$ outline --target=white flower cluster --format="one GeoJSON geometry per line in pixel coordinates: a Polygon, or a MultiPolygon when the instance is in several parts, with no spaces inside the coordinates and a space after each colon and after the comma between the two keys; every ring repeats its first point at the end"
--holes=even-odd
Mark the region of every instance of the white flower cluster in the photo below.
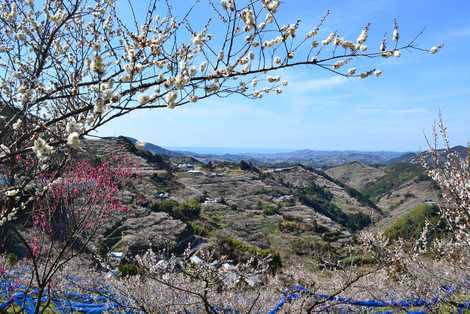
{"type": "Polygon", "coordinates": [[[54,152],[54,148],[48,144],[45,140],[40,137],[38,137],[35,141],[34,139],[33,151],[36,155],[39,161],[45,161],[54,152]]]}
{"type": "Polygon", "coordinates": [[[0,144],[0,157],[3,157],[10,154],[11,152],[11,151],[6,145],[2,144],[0,144]]]}
{"type": "Polygon", "coordinates": [[[79,149],[80,147],[80,136],[78,132],[73,132],[69,134],[67,140],[67,144],[71,147],[75,149],[79,149]]]}
{"type": "Polygon", "coordinates": [[[248,32],[254,29],[256,25],[256,23],[254,15],[252,10],[248,8],[245,8],[241,13],[241,18],[245,25],[245,31],[248,32]]]}
{"type": "Polygon", "coordinates": [[[234,11],[235,9],[235,0],[222,0],[221,2],[221,6],[222,6],[224,10],[230,11],[234,11]]]}
{"type": "Polygon", "coordinates": [[[277,11],[280,5],[280,1],[278,0],[262,0],[262,2],[264,6],[271,14],[275,14],[277,11]]]}
{"type": "Polygon", "coordinates": [[[101,56],[97,55],[96,55],[90,66],[93,71],[100,75],[104,74],[105,70],[105,65],[103,60],[101,56]]]}
{"type": "Polygon", "coordinates": [[[12,221],[16,218],[17,212],[17,208],[13,208],[7,215],[2,217],[0,220],[0,226],[1,226],[10,221],[12,221]]]}

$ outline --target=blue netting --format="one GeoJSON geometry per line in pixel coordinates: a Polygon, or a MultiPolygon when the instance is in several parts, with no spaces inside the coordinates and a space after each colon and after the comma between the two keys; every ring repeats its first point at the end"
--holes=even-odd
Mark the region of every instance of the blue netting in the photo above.
{"type": "MultiPolygon", "coordinates": [[[[356,300],[349,298],[338,296],[333,297],[325,294],[314,294],[304,287],[299,285],[295,285],[288,291],[282,294],[281,295],[277,304],[267,314],[279,314],[286,303],[290,303],[301,298],[303,296],[314,298],[321,304],[322,301],[326,303],[337,305],[344,305],[348,306],[359,307],[364,310],[371,311],[375,308],[395,308],[397,311],[388,310],[374,313],[387,314],[391,314],[401,312],[405,309],[407,314],[425,314],[428,312],[421,310],[415,310],[412,308],[429,308],[443,302],[455,292],[455,287],[449,286],[444,286],[440,289],[445,293],[444,297],[435,296],[430,302],[420,298],[405,300],[393,301],[373,300],[356,300]]],[[[470,301],[454,304],[459,314],[464,312],[466,310],[470,310],[470,301]]],[[[347,310],[346,309],[344,313],[352,312],[347,310]]],[[[336,314],[337,310],[334,311],[336,314]]]]}
{"type": "MultiPolygon", "coordinates": [[[[329,306],[336,305],[334,313],[373,312],[383,314],[391,314],[404,311],[411,314],[422,314],[426,313],[425,309],[443,302],[456,291],[455,287],[449,286],[442,287],[443,295],[437,296],[428,301],[420,298],[394,301],[374,300],[355,300],[351,298],[312,293],[303,286],[295,285],[280,295],[278,303],[267,314],[276,314],[281,312],[286,303],[292,303],[303,297],[312,298],[320,304],[328,302],[329,306]],[[392,308],[397,310],[380,311],[379,308],[392,308]],[[425,310],[419,310],[415,308],[422,308],[425,310]],[[357,307],[357,311],[351,309],[357,307]]],[[[116,313],[139,314],[141,313],[128,306],[127,300],[113,294],[109,287],[95,288],[86,288],[79,286],[80,279],[75,277],[69,277],[70,291],[58,295],[54,294],[43,297],[41,301],[43,304],[49,300],[59,313],[71,314],[76,312],[87,314],[116,313]]],[[[0,298],[6,301],[0,304],[0,312],[4,312],[13,304],[21,308],[26,314],[33,314],[37,301],[37,290],[32,290],[5,280],[0,282],[0,298]]],[[[212,307],[214,314],[239,314],[239,310],[212,307]]],[[[470,301],[455,304],[456,312],[461,313],[470,309],[470,301]]],[[[325,309],[325,313],[330,311],[325,309]]]]}

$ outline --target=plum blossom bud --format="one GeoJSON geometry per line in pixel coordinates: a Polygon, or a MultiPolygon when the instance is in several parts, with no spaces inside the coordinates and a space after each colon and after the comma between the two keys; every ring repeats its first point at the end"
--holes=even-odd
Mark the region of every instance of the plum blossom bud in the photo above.
{"type": "Polygon", "coordinates": [[[274,64],[278,65],[282,64],[280,63],[282,62],[280,57],[278,56],[277,55],[274,59],[274,64]]]}
{"type": "Polygon", "coordinates": [[[173,109],[175,108],[175,104],[177,97],[177,93],[173,91],[171,91],[166,95],[166,99],[168,108],[173,109]]]}
{"type": "Polygon", "coordinates": [[[320,30],[316,29],[315,30],[309,31],[307,34],[307,38],[311,38],[318,34],[318,31],[320,30]]]}
{"type": "Polygon", "coordinates": [[[198,96],[194,95],[191,95],[189,98],[190,102],[195,103],[199,100],[198,96]]]}
{"type": "Polygon", "coordinates": [[[363,29],[360,34],[356,40],[357,44],[362,45],[360,44],[364,44],[367,40],[368,36],[368,31],[370,24],[367,24],[363,29]]]}
{"type": "Polygon", "coordinates": [[[392,36],[392,38],[394,41],[398,41],[400,37],[398,24],[396,19],[394,19],[394,28],[392,36]]]}
{"type": "Polygon", "coordinates": [[[67,144],[72,147],[72,148],[77,149],[80,147],[80,140],[78,132],[73,132],[68,136],[67,140],[67,144]]]}
{"type": "Polygon", "coordinates": [[[401,55],[401,51],[399,50],[395,50],[393,53],[394,57],[400,57],[401,55]]]}
{"type": "Polygon", "coordinates": [[[375,70],[373,74],[377,77],[379,77],[383,75],[383,72],[380,70],[375,70]]]}
{"type": "Polygon", "coordinates": [[[207,66],[207,62],[204,62],[200,64],[199,68],[201,72],[204,72],[206,70],[207,66]]]}
{"type": "Polygon", "coordinates": [[[360,78],[363,79],[367,78],[371,73],[370,71],[368,72],[364,72],[360,74],[360,78]]]}
{"type": "Polygon", "coordinates": [[[438,44],[440,45],[435,46],[430,49],[430,53],[435,54],[445,45],[442,44],[438,44]]]}
{"type": "Polygon", "coordinates": [[[347,71],[347,75],[351,76],[355,74],[356,74],[357,70],[354,66],[353,68],[351,68],[347,71]]]}
{"type": "Polygon", "coordinates": [[[269,83],[273,83],[281,81],[280,80],[280,76],[268,76],[267,79],[269,83]]]}

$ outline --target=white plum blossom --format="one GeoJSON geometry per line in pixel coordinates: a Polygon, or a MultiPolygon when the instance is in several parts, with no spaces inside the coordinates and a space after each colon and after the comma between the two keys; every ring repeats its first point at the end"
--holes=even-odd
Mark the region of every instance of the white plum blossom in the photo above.
{"type": "Polygon", "coordinates": [[[78,131],[78,127],[75,121],[73,120],[69,120],[66,125],[66,132],[69,134],[73,132],[74,132],[78,131]]]}
{"type": "Polygon", "coordinates": [[[254,28],[256,24],[255,20],[254,15],[251,9],[247,8],[245,8],[241,13],[241,17],[243,21],[245,24],[245,31],[249,32],[250,30],[254,29],[254,28]]]}
{"type": "Polygon", "coordinates": [[[396,57],[400,57],[401,55],[401,51],[400,50],[396,50],[393,52],[393,56],[396,57]]]}
{"type": "Polygon", "coordinates": [[[377,77],[379,77],[383,75],[383,72],[380,70],[375,70],[373,74],[377,77]]]}
{"type": "Polygon", "coordinates": [[[330,33],[326,39],[322,41],[322,44],[326,46],[327,45],[331,43],[334,39],[336,34],[337,33],[333,32],[331,33],[330,33]]]}
{"type": "Polygon", "coordinates": [[[13,197],[18,196],[16,195],[20,192],[19,191],[18,189],[12,189],[14,190],[9,190],[5,192],[5,195],[8,197],[13,197]]]}
{"type": "Polygon", "coordinates": [[[174,82],[176,89],[180,89],[184,88],[184,87],[189,81],[190,80],[188,76],[179,74],[175,78],[175,82],[174,82]]]}
{"type": "Polygon", "coordinates": [[[333,66],[334,69],[338,69],[345,65],[348,61],[347,59],[344,59],[337,61],[333,66]]]}
{"type": "Polygon", "coordinates": [[[2,144],[0,144],[0,150],[4,153],[0,155],[3,156],[7,155],[11,153],[11,151],[6,145],[2,144]]]}
{"type": "Polygon", "coordinates": [[[203,45],[205,40],[205,38],[204,34],[200,33],[197,33],[193,35],[192,41],[194,45],[199,46],[203,45]]]}
{"type": "Polygon", "coordinates": [[[78,132],[73,132],[69,134],[67,140],[67,144],[71,147],[75,149],[81,148],[80,147],[80,136],[78,132]]]}
{"type": "Polygon", "coordinates": [[[135,143],[135,147],[136,149],[141,151],[145,149],[145,141],[141,140],[140,140],[135,143]]]}
{"type": "Polygon", "coordinates": [[[36,155],[39,160],[42,161],[47,160],[48,156],[52,154],[54,150],[53,147],[48,144],[45,140],[40,137],[38,137],[35,141],[34,139],[33,151],[36,155]]]}
{"type": "Polygon", "coordinates": [[[267,10],[269,10],[271,13],[272,14],[276,13],[280,5],[280,1],[278,0],[264,0],[262,1],[267,10]]]}
{"type": "Polygon", "coordinates": [[[175,108],[175,104],[177,97],[177,93],[173,91],[170,91],[166,96],[167,107],[171,109],[173,109],[175,108]]]}
{"type": "Polygon", "coordinates": [[[139,96],[139,97],[138,101],[140,105],[144,105],[148,103],[150,100],[150,96],[146,95],[143,95],[139,96]]]}
{"type": "Polygon", "coordinates": [[[13,130],[19,130],[19,128],[20,128],[22,124],[22,120],[20,119],[16,119],[18,120],[14,123],[13,124],[12,126],[13,130]]]}
{"type": "Polygon", "coordinates": [[[104,73],[105,71],[105,66],[102,57],[97,55],[91,64],[91,69],[95,72],[100,75],[104,73]]]}
{"type": "Polygon", "coordinates": [[[235,9],[235,5],[234,0],[222,0],[221,3],[221,7],[222,5],[223,9],[229,11],[227,10],[234,11],[235,9]]]}

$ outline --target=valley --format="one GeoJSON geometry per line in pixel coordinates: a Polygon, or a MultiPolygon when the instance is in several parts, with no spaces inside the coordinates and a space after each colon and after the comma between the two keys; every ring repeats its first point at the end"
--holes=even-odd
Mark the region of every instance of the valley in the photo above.
{"type": "Polygon", "coordinates": [[[190,245],[194,251],[204,247],[210,247],[221,255],[228,255],[240,261],[254,255],[274,255],[283,263],[294,263],[318,267],[350,258],[350,247],[354,245],[356,233],[366,228],[374,228],[385,231],[418,205],[437,202],[439,194],[433,182],[425,176],[423,170],[414,164],[406,162],[399,162],[385,165],[369,165],[356,161],[327,168],[314,168],[300,164],[284,166],[242,161],[238,163],[225,160],[204,162],[193,156],[177,154],[173,155],[159,155],[147,150],[139,151],[128,138],[120,137],[87,142],[87,152],[104,159],[110,156],[125,156],[138,159],[134,177],[121,193],[130,207],[127,215],[117,214],[103,229],[96,243],[101,253],[121,252],[130,258],[149,249],[158,250],[166,249],[178,254],[190,245]]]}

